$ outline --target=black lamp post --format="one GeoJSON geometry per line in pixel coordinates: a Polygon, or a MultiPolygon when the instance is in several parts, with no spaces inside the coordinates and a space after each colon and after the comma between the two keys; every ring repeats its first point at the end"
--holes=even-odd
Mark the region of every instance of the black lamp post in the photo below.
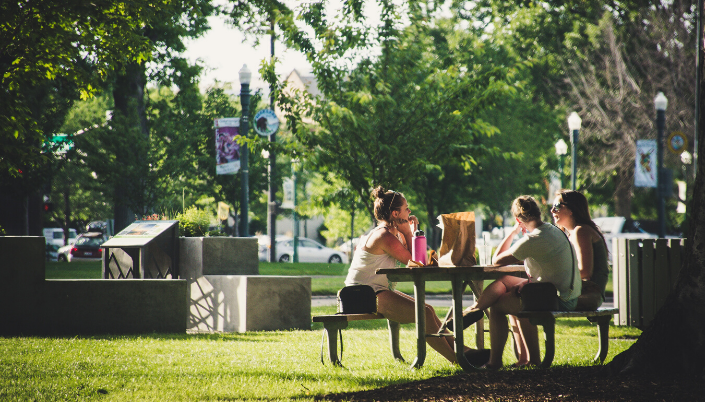
{"type": "Polygon", "coordinates": [[[567,152],[568,147],[566,143],[563,139],[560,139],[555,145],[556,154],[558,158],[558,169],[560,181],[560,188],[563,189],[564,175],[564,168],[563,170],[564,163],[564,159],[567,152]]]}
{"type": "MultiPolygon", "coordinates": [[[[240,148],[240,154],[242,181],[241,208],[241,224],[240,237],[249,237],[249,222],[248,215],[249,193],[249,180],[248,159],[249,155],[247,144],[243,144],[240,148]]],[[[241,90],[240,99],[242,107],[242,116],[240,122],[241,135],[247,138],[249,127],[248,120],[249,114],[250,92],[251,72],[245,64],[239,72],[239,78],[241,85],[241,90]]]]}
{"type": "Polygon", "coordinates": [[[658,234],[659,238],[664,238],[666,230],[665,217],[665,187],[664,177],[662,169],[663,161],[663,140],[665,128],[665,111],[667,107],[668,101],[663,93],[659,92],[654,100],[655,106],[657,113],[656,119],[657,131],[657,185],[658,211],[658,234]]]}
{"type": "Polygon", "coordinates": [[[579,136],[579,132],[581,127],[581,119],[576,112],[572,112],[568,118],[568,124],[571,135],[570,139],[571,143],[571,172],[572,176],[571,181],[571,189],[576,191],[577,165],[577,149],[579,136]]]}

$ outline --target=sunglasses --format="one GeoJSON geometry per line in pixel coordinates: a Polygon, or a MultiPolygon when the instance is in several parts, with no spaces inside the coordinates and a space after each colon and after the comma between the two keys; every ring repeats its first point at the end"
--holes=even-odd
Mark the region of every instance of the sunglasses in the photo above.
{"type": "Polygon", "coordinates": [[[552,206],[551,211],[560,211],[560,210],[563,206],[567,206],[568,205],[562,202],[557,202],[559,203],[554,203],[552,206]]]}

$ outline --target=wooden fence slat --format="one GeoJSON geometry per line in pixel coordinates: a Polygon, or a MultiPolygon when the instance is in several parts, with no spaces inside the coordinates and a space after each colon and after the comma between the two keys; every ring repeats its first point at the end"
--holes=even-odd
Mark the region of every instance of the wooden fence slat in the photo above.
{"type": "Polygon", "coordinates": [[[615,326],[622,325],[620,324],[621,320],[620,315],[621,315],[620,296],[621,296],[620,289],[620,273],[622,272],[622,268],[620,268],[620,260],[619,243],[617,238],[611,239],[612,243],[612,252],[611,256],[612,260],[612,270],[613,292],[613,301],[614,307],[620,309],[619,313],[614,316],[613,322],[615,326]]]}
{"type": "Polygon", "coordinates": [[[626,286],[628,290],[627,300],[624,304],[629,306],[626,310],[627,316],[627,325],[634,326],[639,326],[642,322],[642,313],[643,309],[641,303],[642,294],[641,281],[641,273],[640,264],[642,255],[640,241],[633,239],[626,241],[626,261],[627,281],[626,286]]]}
{"type": "Polygon", "coordinates": [[[641,298],[642,302],[642,321],[641,325],[646,326],[653,319],[655,312],[655,247],[653,239],[644,239],[643,243],[641,263],[642,291],[643,293],[641,298]]]}
{"type": "Polygon", "coordinates": [[[685,250],[685,239],[669,239],[669,275],[670,279],[671,289],[675,288],[675,285],[682,266],[683,259],[683,255],[685,250]]]}

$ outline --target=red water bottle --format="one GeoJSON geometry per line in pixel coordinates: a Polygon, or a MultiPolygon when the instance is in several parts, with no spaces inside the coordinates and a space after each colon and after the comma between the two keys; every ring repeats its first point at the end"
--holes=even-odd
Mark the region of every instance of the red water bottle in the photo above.
{"type": "Polygon", "coordinates": [[[412,259],[425,265],[427,264],[427,243],[426,239],[425,234],[422,230],[416,230],[412,238],[412,259]]]}

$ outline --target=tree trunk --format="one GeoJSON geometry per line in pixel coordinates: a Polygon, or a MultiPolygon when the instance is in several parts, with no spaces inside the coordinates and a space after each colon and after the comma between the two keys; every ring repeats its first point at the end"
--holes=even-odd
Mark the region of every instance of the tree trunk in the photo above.
{"type": "Polygon", "coordinates": [[[627,178],[623,176],[627,176],[623,171],[619,171],[614,180],[615,189],[614,194],[615,212],[615,216],[622,216],[628,219],[631,218],[632,186],[633,173],[629,174],[627,178]]]}
{"type": "MultiPolygon", "coordinates": [[[[132,63],[126,66],[124,72],[117,76],[113,95],[116,113],[128,119],[133,119],[127,127],[137,127],[146,139],[148,137],[147,121],[144,101],[146,81],[144,65],[132,63]]],[[[141,199],[140,194],[136,194],[129,189],[142,189],[142,186],[135,182],[143,179],[126,175],[118,175],[116,181],[113,195],[114,199],[114,205],[115,233],[119,232],[130,224],[134,219],[134,209],[135,201],[141,199]]],[[[139,144],[130,144],[130,149],[115,150],[116,157],[119,167],[124,167],[136,162],[140,163],[140,158],[134,158],[147,150],[140,149],[139,144]]]]}
{"type": "MultiPolygon", "coordinates": [[[[688,218],[691,224],[687,236],[684,260],[675,288],[668,297],[664,305],[657,313],[652,322],[631,348],[615,357],[608,367],[614,373],[646,373],[660,376],[705,378],[705,181],[705,168],[699,163],[693,191],[693,196],[688,218]]],[[[698,50],[700,62],[700,80],[697,84],[700,89],[700,98],[698,116],[698,156],[705,152],[705,140],[703,133],[705,110],[702,96],[705,92],[702,63],[703,55],[702,42],[698,50]]]]}

